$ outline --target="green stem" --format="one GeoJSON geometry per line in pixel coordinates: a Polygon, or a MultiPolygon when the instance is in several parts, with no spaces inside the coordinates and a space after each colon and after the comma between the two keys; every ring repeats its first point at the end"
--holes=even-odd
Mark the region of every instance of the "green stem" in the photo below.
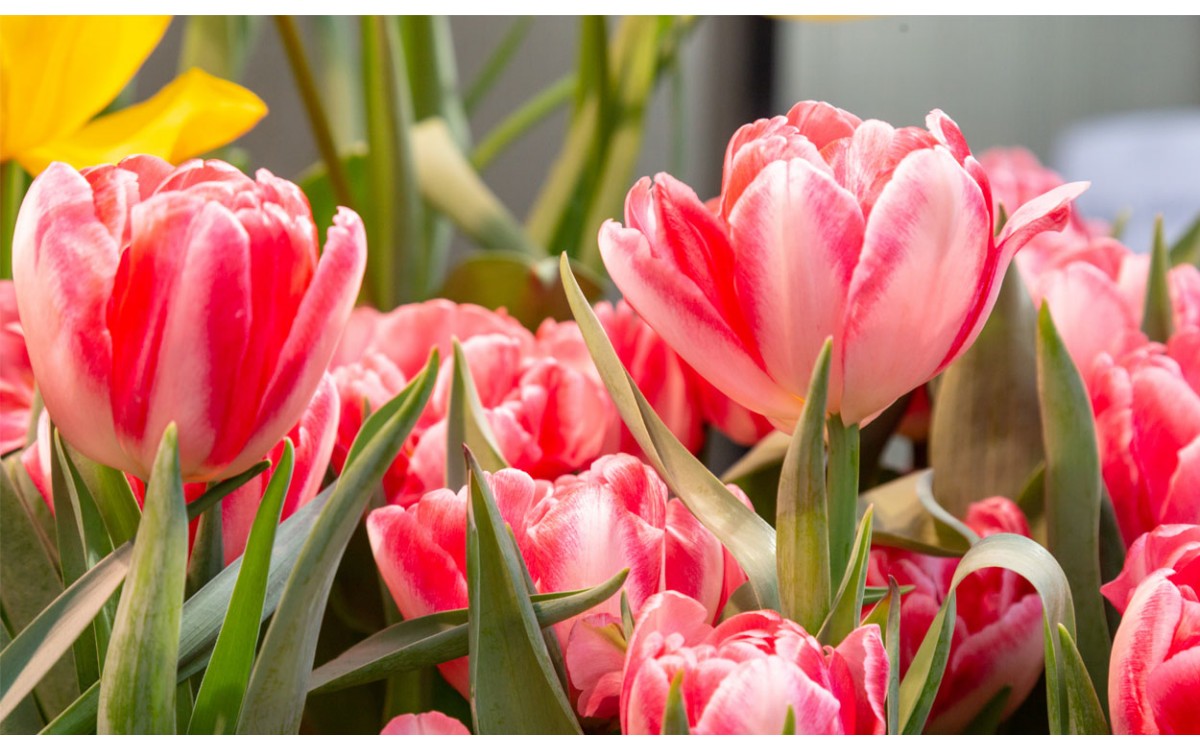
{"type": "Polygon", "coordinates": [[[25,171],[15,161],[11,160],[0,164],[0,279],[12,279],[12,242],[16,219],[27,187],[25,171]]]}
{"type": "Polygon", "coordinates": [[[523,16],[516,19],[512,24],[506,34],[469,88],[463,103],[466,111],[469,115],[491,89],[493,84],[507,66],[518,49],[532,24],[533,16],[523,16]]]}
{"type": "Polygon", "coordinates": [[[533,97],[494,128],[476,148],[471,156],[471,161],[476,170],[482,171],[513,142],[525,134],[536,125],[571,100],[575,90],[576,79],[574,74],[568,74],[533,97]]]}
{"type": "Polygon", "coordinates": [[[828,418],[827,425],[829,443],[828,496],[830,571],[831,580],[839,581],[843,578],[854,542],[858,492],[860,455],[860,430],[857,424],[845,426],[839,414],[833,414],[828,418]]]}
{"type": "Polygon", "coordinates": [[[311,125],[316,144],[326,166],[335,195],[340,205],[353,208],[354,202],[349,180],[337,151],[329,121],[321,101],[317,83],[306,55],[296,22],[291,16],[275,16],[274,19],[282,41],[311,125]]]}

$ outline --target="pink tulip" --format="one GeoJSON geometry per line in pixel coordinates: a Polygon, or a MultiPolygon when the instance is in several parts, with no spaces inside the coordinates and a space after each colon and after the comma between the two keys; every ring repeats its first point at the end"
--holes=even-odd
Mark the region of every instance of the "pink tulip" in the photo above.
{"type": "MultiPolygon", "coordinates": [[[[671,588],[698,599],[710,623],[717,617],[730,590],[745,578],[726,569],[732,563],[719,543],[668,491],[654,472],[632,456],[614,455],[600,458],[584,474],[563,476],[552,484],[515,469],[506,469],[488,477],[501,515],[510,526],[537,590],[545,592],[573,590],[596,586],[625,568],[631,569],[623,588],[634,613],[654,594],[671,588]]],[[[407,619],[467,606],[465,546],[466,492],[431,491],[407,507],[392,505],[370,513],[366,526],[378,567],[400,611],[407,619]]],[[[585,715],[615,715],[623,653],[598,648],[594,636],[607,634],[620,620],[619,597],[614,597],[581,616],[557,624],[554,629],[564,647],[570,680],[579,694],[580,712],[585,715]]],[[[464,694],[469,690],[465,658],[440,665],[447,680],[464,694]]]]}
{"type": "Polygon", "coordinates": [[[32,366],[48,412],[68,442],[92,459],[146,478],[166,425],[178,424],[180,464],[185,481],[207,481],[237,474],[258,460],[296,423],[318,386],[358,292],[365,264],[365,234],[358,216],[340,209],[319,259],[316,232],[307,200],[295,185],[261,170],[254,181],[222,161],[191,161],[177,168],[153,157],[136,157],[81,172],[54,163],[34,181],[18,215],[13,243],[14,281],[32,366]]]}
{"type": "Polygon", "coordinates": [[[801,411],[814,361],[827,336],[834,339],[828,407],[848,424],[864,421],[942,370],[972,343],[987,318],[1012,255],[1036,233],[1061,228],[1068,219],[1069,203],[1086,185],[1061,186],[1016,209],[996,239],[988,180],[953,121],[937,110],[928,116],[929,131],[866,121],[824,103],[802,102],[785,116],[746,125],[733,136],[726,153],[722,194],[712,205],[703,204],[691,189],[664,173],[637,182],[626,199],[626,226],[609,221],[600,229],[599,245],[607,268],[633,308],[698,372],[734,400],[790,431],[801,411]]]}
{"type": "Polygon", "coordinates": [[[682,671],[681,698],[691,734],[779,734],[791,708],[797,734],[882,734],[885,729],[884,705],[889,665],[877,625],[857,628],[837,648],[823,647],[800,626],[769,610],[740,613],[713,628],[704,605],[673,591],[652,596],[643,609],[629,642],[620,699],[621,728],[624,734],[660,734],[671,681],[682,671]]]}
{"type": "MultiPolygon", "coordinates": [[[[1043,625],[1040,599],[1030,584],[1009,570],[987,569],[971,574],[957,589],[956,618],[947,667],[928,720],[929,732],[961,733],[991,699],[1006,686],[1012,689],[1002,715],[1008,716],[1030,694],[1043,669],[1043,625]]],[[[872,549],[867,584],[886,587],[889,574],[900,584],[916,587],[901,599],[900,648],[900,667],[905,673],[945,598],[958,560],[954,558],[933,557],[893,548],[872,549]]],[[[1008,499],[996,497],[971,504],[965,523],[981,536],[1004,532],[1030,536],[1028,524],[1020,509],[1008,499]]]]}
{"type": "Polygon", "coordinates": [[[34,377],[26,349],[24,337],[17,311],[16,295],[11,281],[0,281],[0,455],[7,454],[24,446],[29,429],[34,398],[34,377]]]}
{"type": "MultiPolygon", "coordinates": [[[[1141,539],[1142,546],[1139,550],[1136,543],[1122,576],[1138,577],[1138,568],[1160,565],[1138,582],[1125,607],[1123,618],[1114,638],[1109,671],[1109,700],[1114,734],[1200,734],[1200,717],[1195,708],[1200,696],[1200,560],[1196,553],[1195,525],[1190,531],[1164,527],[1141,539]],[[1173,545],[1172,550],[1154,548],[1173,545]]],[[[1105,587],[1105,592],[1117,604],[1127,587],[1119,581],[1105,587]]]]}
{"type": "Polygon", "coordinates": [[[1128,606],[1138,586],[1156,570],[1164,568],[1180,571],[1192,566],[1200,566],[1200,525],[1188,524],[1164,524],[1138,537],[1128,549],[1122,572],[1117,578],[1101,587],[1102,593],[1122,615],[1128,606]]]}
{"type": "MultiPolygon", "coordinates": [[[[337,393],[332,379],[327,373],[322,379],[315,394],[299,420],[285,437],[290,438],[294,446],[294,461],[291,479],[281,512],[281,522],[316,497],[328,467],[338,424],[338,408],[337,393]]],[[[221,505],[223,556],[226,565],[242,555],[263,494],[283,452],[284,444],[282,439],[263,457],[272,461],[272,468],[260,474],[227,496],[221,505]]],[[[21,454],[21,461],[31,480],[53,514],[54,508],[51,474],[51,455],[50,420],[44,411],[38,425],[37,440],[21,454]]],[[[188,502],[197,499],[206,489],[206,483],[186,483],[183,488],[188,502]]],[[[126,474],[139,506],[144,500],[145,486],[138,477],[126,474]]],[[[189,544],[194,536],[196,523],[192,523],[189,544]]]]}
{"type": "Polygon", "coordinates": [[[1125,543],[1131,545],[1140,535],[1166,523],[1200,524],[1200,396],[1188,383],[1179,364],[1165,354],[1163,346],[1152,343],[1130,353],[1117,363],[1101,355],[1093,375],[1092,403],[1103,475],[1125,543]]]}
{"type": "Polygon", "coordinates": [[[458,720],[448,716],[438,711],[431,711],[418,714],[405,714],[394,717],[381,731],[381,735],[470,735],[470,731],[458,720]]]}

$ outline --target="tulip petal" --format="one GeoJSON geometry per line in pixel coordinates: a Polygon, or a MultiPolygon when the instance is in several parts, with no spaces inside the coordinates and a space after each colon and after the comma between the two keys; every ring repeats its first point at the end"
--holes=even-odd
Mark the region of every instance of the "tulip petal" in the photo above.
{"type": "Polygon", "coordinates": [[[1165,578],[1167,571],[1160,571],[1147,578],[1137,589],[1114,638],[1109,675],[1109,703],[1114,734],[1138,734],[1157,733],[1154,717],[1153,703],[1147,689],[1147,682],[1153,669],[1159,666],[1166,657],[1182,613],[1183,601],[1177,588],[1165,578]]]}
{"type": "Polygon", "coordinates": [[[1199,435],[1178,453],[1178,463],[1170,481],[1166,497],[1160,509],[1159,522],[1166,524],[1200,524],[1200,435],[1199,435]]]}
{"type": "Polygon", "coordinates": [[[853,680],[854,693],[850,696],[838,695],[839,701],[855,700],[857,704],[855,713],[856,726],[843,728],[848,732],[852,731],[857,734],[883,734],[886,729],[886,709],[885,704],[889,673],[888,657],[877,626],[856,628],[834,650],[844,660],[853,680]]]}
{"type": "MultiPolygon", "coordinates": [[[[1151,498],[1166,498],[1170,490],[1170,484],[1180,461],[1180,452],[1200,434],[1200,398],[1179,375],[1158,367],[1146,367],[1133,375],[1133,435],[1131,450],[1151,498]]],[[[1197,523],[1194,511],[1191,518],[1174,519],[1175,522],[1197,523]]],[[[1156,524],[1164,520],[1156,513],[1156,524]]],[[[1188,503],[1196,508],[1194,500],[1188,503]]]]}
{"type": "Polygon", "coordinates": [[[76,131],[69,132],[19,153],[18,158],[26,169],[36,174],[52,161],[64,161],[78,168],[95,164],[114,163],[131,154],[151,154],[176,164],[224,145],[244,134],[266,115],[266,105],[256,95],[237,84],[214,77],[198,69],[193,69],[181,75],[148,100],[97,119],[76,131]]]}
{"type": "MultiPolygon", "coordinates": [[[[0,161],[19,156],[27,150],[76,131],[114,99],[129,82],[162,38],[170,21],[170,16],[85,16],[63,17],[37,16],[7,16],[0,25],[0,46],[3,50],[3,83],[0,87],[0,161]]],[[[21,161],[35,175],[50,162],[39,159],[35,169],[21,161]]]]}
{"type": "MultiPolygon", "coordinates": [[[[765,167],[747,188],[730,216],[731,236],[738,257],[734,276],[748,324],[772,379],[791,393],[807,393],[809,375],[826,338],[836,334],[844,314],[845,299],[863,241],[864,221],[855,197],[802,158],[775,162],[765,167]]],[[[840,393],[841,368],[833,367],[831,393],[840,393]]],[[[829,409],[837,411],[836,396],[829,409]]]]}
{"type": "Polygon", "coordinates": [[[978,186],[944,149],[925,149],[913,152],[901,162],[879,198],[868,221],[861,259],[851,282],[844,324],[844,392],[854,400],[841,402],[842,419],[848,424],[860,421],[884,409],[898,396],[929,380],[945,363],[946,354],[979,294],[978,287],[999,282],[982,276],[987,259],[961,248],[987,247],[990,234],[989,212],[978,186]]]}
{"type": "Polygon", "coordinates": [[[815,682],[797,665],[779,657],[768,656],[741,664],[722,680],[709,701],[695,729],[696,734],[779,734],[783,727],[789,706],[794,710],[796,734],[827,734],[840,733],[839,716],[840,702],[815,682]]]}
{"type": "Polygon", "coordinates": [[[746,350],[744,343],[697,286],[675,264],[674,259],[658,256],[642,231],[622,227],[610,220],[602,226],[599,243],[606,267],[630,304],[687,363],[707,375],[714,386],[749,409],[783,421],[794,420],[799,412],[799,402],[767,376],[746,350]],[[721,362],[721,367],[712,367],[713,362],[721,362]]]}
{"type": "Polygon", "coordinates": [[[1200,693],[1200,644],[1172,656],[1152,671],[1147,682],[1147,693],[1153,706],[1154,720],[1160,733],[1176,735],[1200,735],[1200,714],[1196,710],[1196,700],[1200,693]]]}
{"type": "Polygon", "coordinates": [[[13,241],[13,271],[21,322],[33,370],[41,374],[38,385],[47,409],[56,415],[56,424],[69,443],[92,458],[110,466],[123,467],[128,465],[115,436],[109,393],[112,346],[106,319],[106,308],[117,269],[120,250],[106,226],[96,218],[92,189],[86,179],[65,165],[56,163],[34,181],[26,196],[16,222],[13,241]]]}
{"type": "Polygon", "coordinates": [[[797,128],[819,151],[833,141],[851,136],[862,122],[856,115],[821,101],[802,101],[793,106],[786,116],[788,123],[797,128]]]}
{"type": "Polygon", "coordinates": [[[438,711],[431,711],[418,714],[406,714],[395,717],[381,730],[381,735],[470,735],[469,730],[457,719],[448,716],[438,711]]]}
{"type": "Polygon", "coordinates": [[[1056,329],[1060,335],[1085,384],[1091,389],[1092,372],[1098,355],[1105,352],[1117,361],[1137,342],[1133,336],[1125,336],[1123,332],[1136,330],[1137,325],[1114,282],[1089,263],[1078,262],[1059,270],[1050,271],[1043,280],[1043,302],[1049,305],[1056,329]]]}
{"type": "Polygon", "coordinates": [[[832,171],[817,149],[807,138],[800,134],[780,116],[769,120],[761,120],[741,127],[732,138],[727,149],[720,201],[720,213],[727,220],[744,191],[765,167],[775,161],[788,161],[794,158],[803,159],[820,171],[832,176],[832,171]]]}

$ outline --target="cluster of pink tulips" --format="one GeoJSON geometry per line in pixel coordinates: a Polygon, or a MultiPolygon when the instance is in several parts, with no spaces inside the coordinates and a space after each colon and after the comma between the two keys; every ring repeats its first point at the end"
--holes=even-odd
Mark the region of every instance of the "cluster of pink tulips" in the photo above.
{"type": "MultiPolygon", "coordinates": [[[[273,466],[227,495],[220,506],[223,564],[246,553],[261,499],[282,462],[291,473],[280,516],[287,520],[351,473],[371,420],[428,377],[431,391],[398,449],[389,454],[361,519],[379,576],[404,622],[478,610],[477,483],[487,491],[529,584],[519,595],[540,605],[623,576],[619,594],[532,631],[563,675],[552,685],[584,730],[623,732],[882,734],[891,731],[964,732],[988,716],[994,728],[1028,701],[1041,677],[1075,680],[1060,695],[1072,729],[1141,733],[1200,733],[1200,506],[1200,271],[1188,264],[1161,270],[1071,208],[1087,184],[1063,182],[1022,151],[994,152],[976,159],[953,120],[935,109],[922,129],[863,119],[825,103],[803,101],[784,115],[743,125],[728,142],[720,194],[709,201],[667,173],[640,179],[627,194],[624,219],[595,227],[604,264],[624,300],[594,302],[577,321],[548,319],[531,331],[504,311],[436,299],[382,311],[356,305],[369,252],[362,220],[350,209],[339,209],[322,248],[309,202],[298,186],[262,170],[253,179],[221,161],[167,162],[143,155],[80,171],[56,162],[35,180],[19,212],[13,243],[13,283],[0,285],[0,451],[13,453],[51,511],[64,507],[53,469],[58,440],[92,461],[125,473],[139,503],[148,493],[168,425],[178,430],[178,477],[189,500],[267,458],[273,466]],[[961,518],[937,521],[962,536],[956,556],[933,544],[892,546],[883,515],[858,506],[859,440],[888,409],[950,368],[980,339],[1011,265],[1035,307],[1045,307],[1085,396],[1104,503],[1112,506],[1125,568],[1101,589],[1118,614],[1110,644],[1089,642],[1075,604],[1100,598],[1046,551],[1040,506],[981,492],[961,518]],[[704,474],[698,459],[710,430],[751,447],[777,430],[788,434],[777,515],[739,485],[704,474]],[[991,557],[968,576],[963,565],[1005,545],[1028,553],[1064,580],[1067,615],[1060,620],[1032,567],[991,557]],[[630,377],[617,387],[596,350],[589,314],[630,377]],[[491,452],[484,472],[463,470],[454,437],[491,452]],[[785,503],[784,486],[816,486],[813,503],[785,503]],[[1157,273],[1165,278],[1165,307],[1147,295],[1157,273]],[[658,417],[629,419],[633,393],[658,417]],[[770,542],[737,544],[757,522],[770,542]],[[754,555],[777,560],[765,582],[754,555]]],[[[439,674],[474,710],[455,717],[436,711],[394,717],[384,733],[467,733],[479,711],[470,651],[438,661],[439,674]]]]}

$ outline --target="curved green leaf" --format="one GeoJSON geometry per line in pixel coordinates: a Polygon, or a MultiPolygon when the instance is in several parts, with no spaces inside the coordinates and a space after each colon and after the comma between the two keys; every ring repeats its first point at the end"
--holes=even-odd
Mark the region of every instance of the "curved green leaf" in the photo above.
{"type": "Polygon", "coordinates": [[[370,499],[372,488],[380,482],[424,408],[435,382],[438,357],[435,349],[421,374],[390,402],[369,417],[350,450],[345,467],[331,497],[304,544],[289,577],[251,675],[238,724],[238,733],[293,733],[298,730],[324,609],[341,556],[370,499]]]}
{"type": "Polygon", "coordinates": [[[776,503],[777,569],[783,615],[799,623],[809,632],[817,632],[830,610],[832,598],[825,468],[825,419],[832,341],[827,339],[817,358],[801,418],[791,439],[783,461],[776,503]]]}
{"type": "MultiPolygon", "coordinates": [[[[369,637],[315,670],[310,678],[309,691],[315,693],[327,692],[386,678],[395,673],[437,664],[468,654],[468,609],[457,609],[397,623],[369,637]]],[[[625,569],[599,586],[581,591],[534,595],[530,597],[538,625],[543,628],[583,613],[612,596],[623,584],[629,572],[625,569]]]]}
{"type": "Polygon", "coordinates": [[[866,505],[873,505],[875,509],[872,536],[874,544],[905,549],[920,553],[941,556],[961,556],[970,548],[969,541],[930,514],[930,503],[922,499],[919,485],[931,481],[932,470],[925,470],[907,475],[869,490],[859,497],[859,508],[865,510],[866,505]]]}
{"type": "Polygon", "coordinates": [[[646,401],[621,363],[598,320],[575,280],[565,253],[560,260],[560,270],[568,301],[595,364],[622,418],[650,462],[672,490],[705,527],[730,551],[746,573],[761,607],[779,610],[780,606],[779,589],[776,568],[776,541],[774,529],[753,511],[742,504],[704,465],[682,446],[646,401]]]}
{"type": "Polygon", "coordinates": [[[475,727],[480,734],[578,734],[582,732],[553,665],[528,596],[524,564],[511,539],[481,469],[468,450],[469,474],[469,497],[467,527],[468,636],[470,655],[471,704],[475,727]]]}
{"type": "Polygon", "coordinates": [[[98,710],[98,730],[102,733],[173,733],[175,729],[176,672],[187,561],[187,511],[179,465],[176,429],[172,422],[164,433],[147,487],[142,519],[133,546],[128,575],[118,607],[101,682],[98,710]]]}
{"type": "MultiPolygon", "coordinates": [[[[1103,599],[1101,595],[1100,537],[1102,482],[1095,429],[1089,398],[1078,371],[1056,330],[1048,305],[1043,305],[1039,320],[1038,343],[1038,373],[1046,462],[1044,483],[1048,546],[1069,579],[1079,626],[1077,641],[1095,685],[1108,686],[1108,663],[1111,645],[1103,599]]],[[[1105,706],[1107,690],[1099,698],[1105,706]]]]}
{"type": "Polygon", "coordinates": [[[237,580],[231,597],[227,615],[219,634],[207,669],[197,694],[188,730],[189,734],[229,733],[236,725],[243,697],[253,664],[266,592],[271,553],[283,505],[292,476],[294,452],[291,440],[285,437],[283,453],[264,493],[250,531],[237,580]]]}

